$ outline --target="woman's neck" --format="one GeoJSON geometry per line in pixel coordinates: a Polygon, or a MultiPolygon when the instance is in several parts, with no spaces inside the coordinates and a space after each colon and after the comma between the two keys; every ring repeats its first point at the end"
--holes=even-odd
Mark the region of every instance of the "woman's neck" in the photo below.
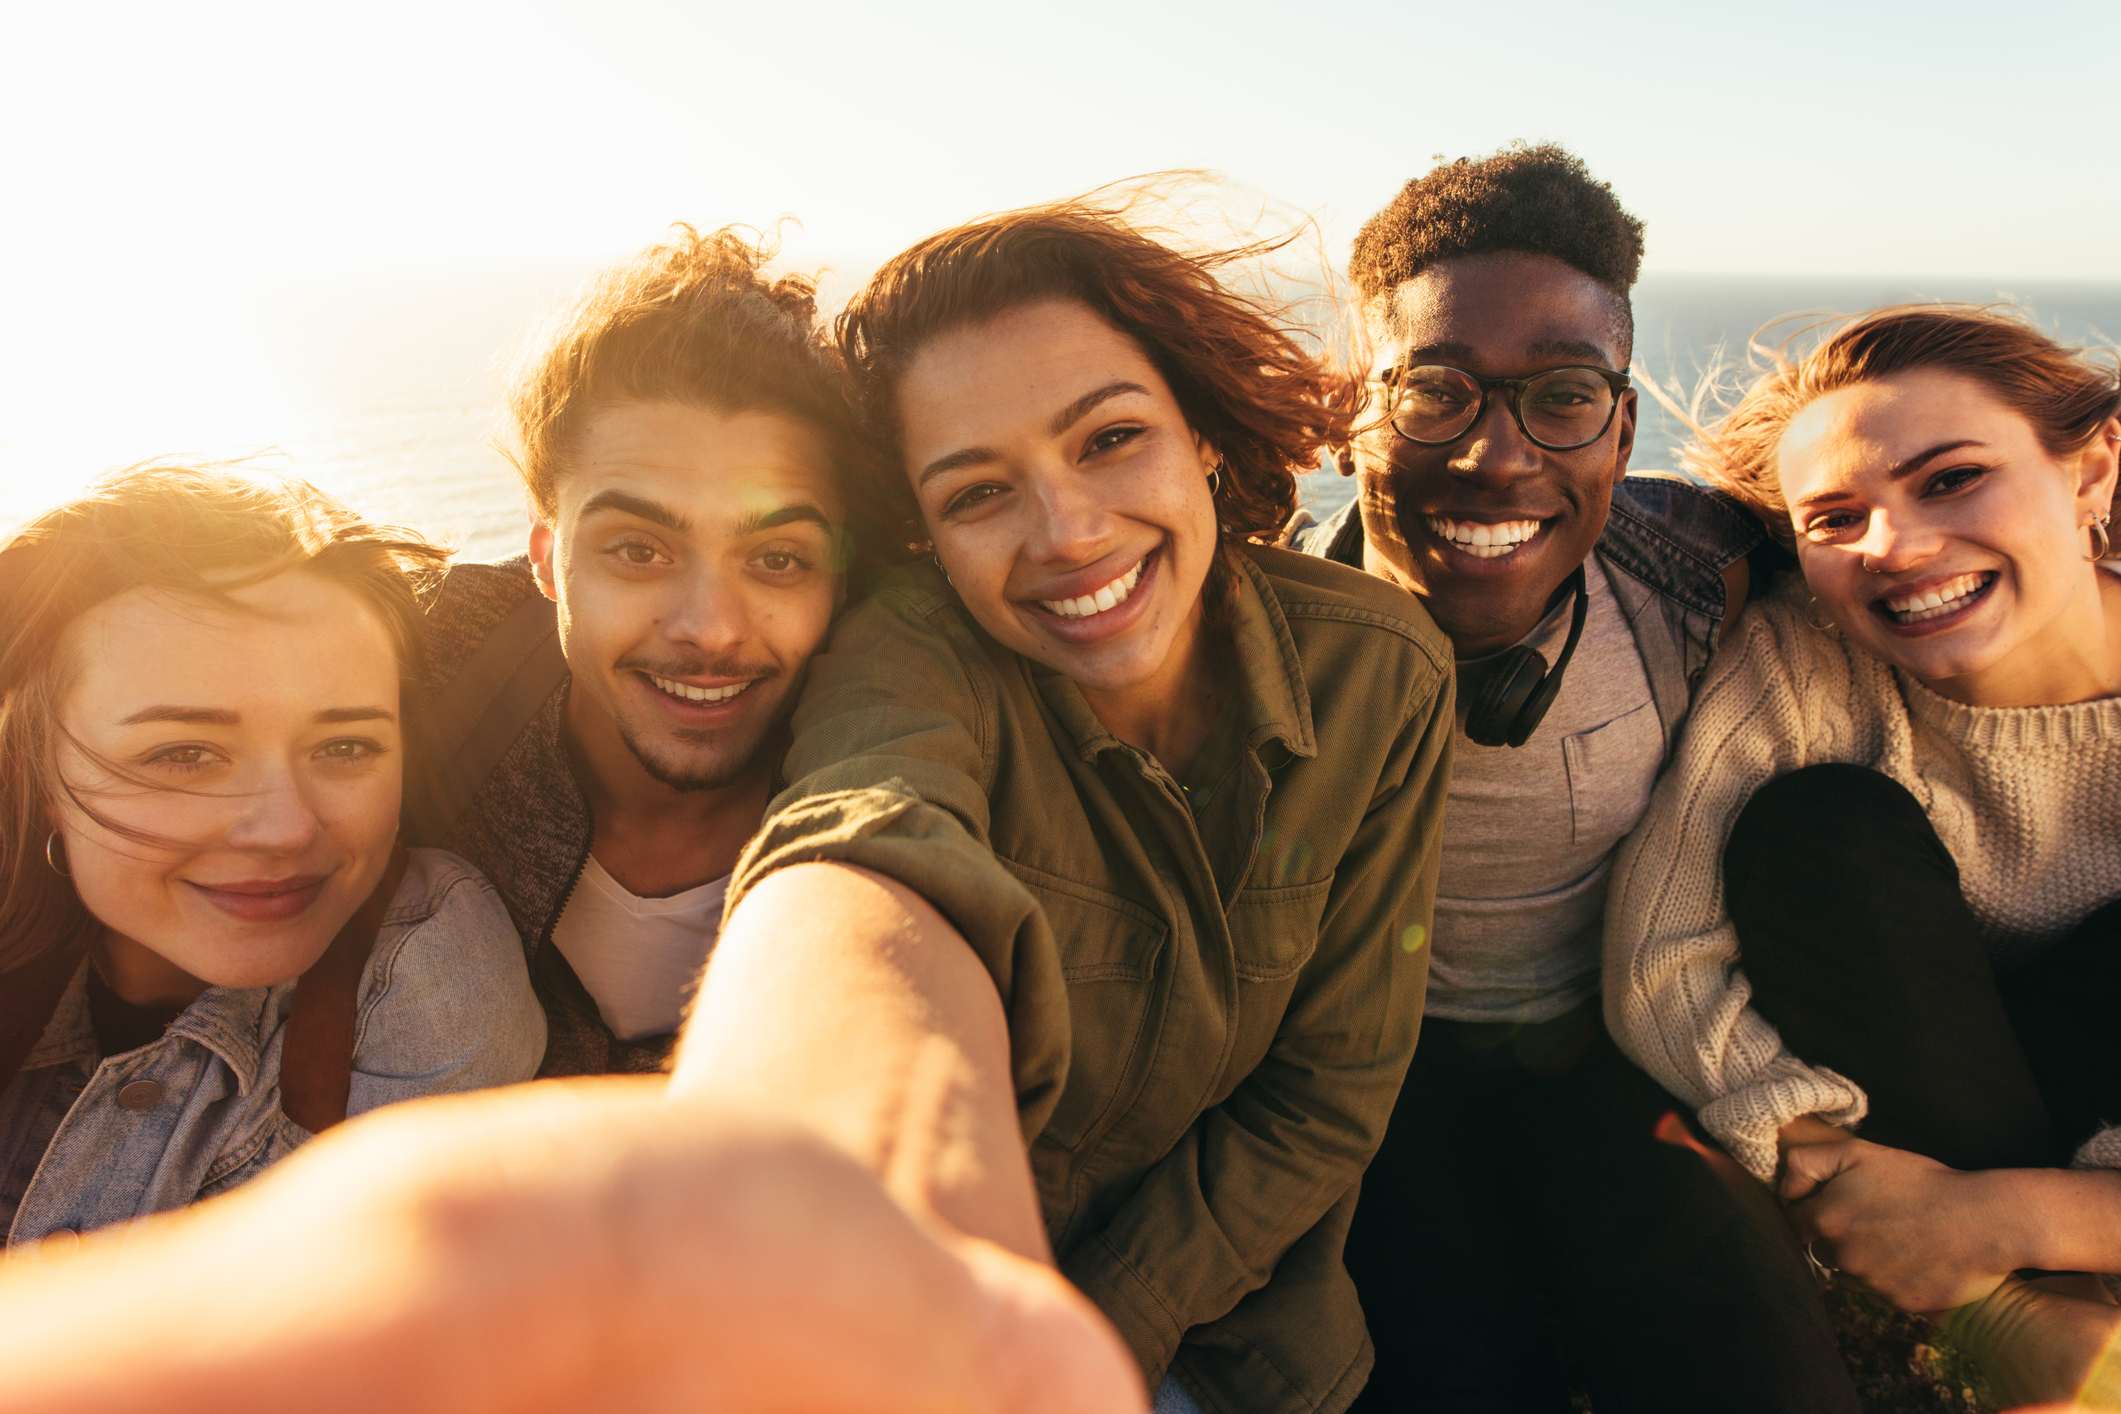
{"type": "Polygon", "coordinates": [[[137,1006],[187,1006],[207,989],[209,984],[189,974],[151,949],[107,927],[89,948],[92,964],[107,987],[122,1000],[137,1006]]]}
{"type": "Polygon", "coordinates": [[[2084,591],[2048,628],[1984,671],[1955,678],[1922,681],[1941,697],[1980,708],[2007,708],[2070,704],[2121,696],[2121,579],[2094,566],[2084,591]]]}
{"type": "Polygon", "coordinates": [[[1139,684],[1119,691],[1081,690],[1092,712],[1114,737],[1155,757],[1174,781],[1184,781],[1209,736],[1217,711],[1225,708],[1232,695],[1225,655],[1207,651],[1210,636],[1202,606],[1197,603],[1187,625],[1156,674],[1139,684]]]}

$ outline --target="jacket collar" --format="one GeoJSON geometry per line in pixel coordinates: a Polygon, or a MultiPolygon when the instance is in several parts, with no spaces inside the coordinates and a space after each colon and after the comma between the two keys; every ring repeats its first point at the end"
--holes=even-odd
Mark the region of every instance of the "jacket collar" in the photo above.
{"type": "MultiPolygon", "coordinates": [[[[1309,694],[1300,657],[1280,603],[1266,574],[1244,553],[1225,550],[1226,561],[1239,582],[1227,635],[1236,658],[1247,749],[1257,752],[1275,741],[1294,756],[1316,756],[1309,694]]],[[[1033,662],[1030,667],[1042,696],[1087,763],[1101,753],[1126,746],[1097,719],[1075,683],[1057,671],[1033,662]]]]}
{"type": "MultiPolygon", "coordinates": [[[[292,991],[292,981],[268,988],[209,988],[172,1022],[163,1038],[150,1047],[166,1046],[174,1037],[190,1039],[219,1056],[237,1076],[240,1092],[248,1095],[257,1081],[268,1019],[276,1011],[267,1004],[278,994],[292,991]]],[[[82,959],[39,1039],[23,1063],[23,1070],[98,1060],[100,1053],[88,1005],[89,960],[82,959]]]]}

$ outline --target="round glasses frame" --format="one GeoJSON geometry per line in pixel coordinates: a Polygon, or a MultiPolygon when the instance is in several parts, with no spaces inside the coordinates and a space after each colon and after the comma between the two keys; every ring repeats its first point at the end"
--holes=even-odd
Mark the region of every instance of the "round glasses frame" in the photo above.
{"type": "Polygon", "coordinates": [[[1576,450],[1599,440],[1610,427],[1620,404],[1621,395],[1631,387],[1630,375],[1594,365],[1573,365],[1543,370],[1524,378],[1486,378],[1449,365],[1421,365],[1406,369],[1393,369],[1377,381],[1387,389],[1393,411],[1390,423],[1397,434],[1418,445],[1440,447],[1456,443],[1478,426],[1485,415],[1493,389],[1507,389],[1507,406],[1521,433],[1536,446],[1553,451],[1576,450]],[[1521,405],[1521,395],[1533,383],[1560,373],[1589,373],[1606,382],[1613,398],[1596,432],[1575,442],[1557,443],[1540,438],[1526,424],[1521,405]],[[1403,385],[1415,374],[1427,371],[1454,374],[1477,386],[1481,399],[1463,428],[1446,438],[1432,440],[1408,433],[1402,425],[1397,411],[1403,385]]]}

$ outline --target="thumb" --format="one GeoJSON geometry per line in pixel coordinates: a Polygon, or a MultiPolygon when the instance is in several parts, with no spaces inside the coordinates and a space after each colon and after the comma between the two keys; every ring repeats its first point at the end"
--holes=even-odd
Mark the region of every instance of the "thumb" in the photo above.
{"type": "Polygon", "coordinates": [[[1786,1151],[1784,1175],[1778,1190],[1785,1202],[1795,1202],[1808,1196],[1846,1169],[1853,1160],[1852,1145],[1845,1143],[1824,1143],[1791,1147],[1786,1151]]]}

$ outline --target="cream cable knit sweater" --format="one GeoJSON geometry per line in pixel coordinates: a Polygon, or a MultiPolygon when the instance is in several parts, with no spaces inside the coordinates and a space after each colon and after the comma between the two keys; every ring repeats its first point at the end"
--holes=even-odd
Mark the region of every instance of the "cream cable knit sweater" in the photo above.
{"type": "MultiPolygon", "coordinates": [[[[1846,1126],[1866,1114],[1867,1098],[1854,1082],[1789,1053],[1776,1030],[1748,1006],[1751,993],[1723,898],[1721,855],[1737,816],[1756,790],[1777,776],[1817,763],[1856,763],[1876,769],[1910,789],[1960,867],[1962,886],[1999,966],[2029,957],[2121,891],[2121,698],[2055,707],[1982,710],[1947,701],[1806,617],[1811,599],[1800,576],[1737,618],[1697,697],[1675,762],[1659,784],[1649,812],[1617,856],[1608,907],[1603,976],[1607,1024],[1621,1047],[1670,1091],[1699,1108],[1702,1121],[1753,1174],[1772,1179],[1779,1126],[1806,1113],[1846,1126]]],[[[2083,1146],[2078,1164],[2121,1168],[2121,1129],[2108,1129],[2083,1146]]]]}

